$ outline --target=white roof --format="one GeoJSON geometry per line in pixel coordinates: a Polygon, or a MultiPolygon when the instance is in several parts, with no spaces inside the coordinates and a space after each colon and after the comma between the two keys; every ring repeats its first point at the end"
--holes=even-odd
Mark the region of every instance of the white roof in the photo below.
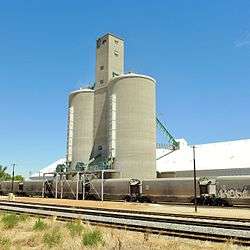
{"type": "Polygon", "coordinates": [[[66,160],[66,158],[62,158],[52,163],[46,167],[42,169],[37,173],[33,174],[28,178],[33,179],[38,179],[43,178],[43,174],[46,173],[51,173],[55,171],[58,164],[65,164],[66,160]]]}
{"type": "MultiPolygon", "coordinates": [[[[250,139],[244,139],[240,140],[223,142],[210,143],[206,144],[195,145],[196,161],[196,166],[197,170],[227,169],[236,168],[250,168],[250,158],[249,154],[250,150],[250,139]]],[[[160,172],[170,171],[174,171],[193,170],[193,151],[192,146],[188,145],[184,138],[180,140],[180,149],[172,153],[167,156],[162,158],[157,161],[157,170],[160,172]]],[[[165,149],[157,149],[156,155],[158,157],[170,151],[165,149]]]]}

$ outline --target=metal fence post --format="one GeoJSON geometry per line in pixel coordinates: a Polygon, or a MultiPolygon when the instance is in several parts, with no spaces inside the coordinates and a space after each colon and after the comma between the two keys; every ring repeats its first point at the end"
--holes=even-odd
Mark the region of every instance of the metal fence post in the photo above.
{"type": "Polygon", "coordinates": [[[85,176],[86,175],[82,174],[82,188],[83,200],[85,200],[85,176]]]}
{"type": "Polygon", "coordinates": [[[104,170],[102,170],[101,173],[101,180],[102,178],[101,187],[101,201],[103,201],[104,195],[103,196],[104,188],[104,170]]]}
{"type": "Polygon", "coordinates": [[[55,197],[57,200],[58,188],[58,173],[56,173],[55,180],[55,197]]]}
{"type": "Polygon", "coordinates": [[[42,190],[42,198],[44,198],[45,186],[44,178],[44,174],[43,172],[43,177],[42,190]]]}
{"type": "Polygon", "coordinates": [[[194,184],[194,198],[195,212],[197,212],[197,194],[196,179],[196,166],[195,151],[195,146],[193,146],[193,165],[194,169],[193,167],[194,184]]]}
{"type": "Polygon", "coordinates": [[[79,183],[79,172],[77,172],[77,177],[76,190],[76,200],[78,200],[78,197],[79,193],[78,195],[79,183]]]}

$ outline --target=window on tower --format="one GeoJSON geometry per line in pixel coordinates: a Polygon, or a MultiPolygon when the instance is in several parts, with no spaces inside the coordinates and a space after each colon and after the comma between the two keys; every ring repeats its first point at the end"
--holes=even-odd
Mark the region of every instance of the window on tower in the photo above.
{"type": "Polygon", "coordinates": [[[100,70],[104,70],[104,66],[100,66],[100,70]]]}
{"type": "Polygon", "coordinates": [[[119,54],[117,50],[115,50],[114,53],[115,56],[118,56],[119,54]]]}
{"type": "Polygon", "coordinates": [[[104,80],[100,80],[100,84],[103,84],[104,82],[104,80]]]}
{"type": "Polygon", "coordinates": [[[96,46],[98,49],[101,45],[101,39],[98,39],[96,45],[96,46]]]}

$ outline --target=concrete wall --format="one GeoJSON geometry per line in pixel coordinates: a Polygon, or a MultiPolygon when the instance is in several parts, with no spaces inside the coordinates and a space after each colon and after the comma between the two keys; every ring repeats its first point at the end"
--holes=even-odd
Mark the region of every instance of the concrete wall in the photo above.
{"type": "MultiPolygon", "coordinates": [[[[109,88],[109,98],[115,98],[115,105],[116,115],[113,119],[113,127],[115,131],[111,133],[114,138],[108,141],[113,141],[113,147],[115,147],[115,157],[114,168],[121,170],[122,178],[136,178],[140,179],[145,178],[156,178],[156,172],[155,159],[156,137],[155,102],[155,82],[152,78],[145,76],[133,74],[126,74],[111,80],[109,88]]],[[[109,122],[109,126],[111,126],[111,122],[109,122]]]]}
{"type": "Polygon", "coordinates": [[[107,34],[97,40],[96,45],[96,82],[95,89],[101,88],[107,86],[108,82],[113,78],[118,75],[123,74],[124,70],[124,41],[120,38],[111,34],[107,34]]]}

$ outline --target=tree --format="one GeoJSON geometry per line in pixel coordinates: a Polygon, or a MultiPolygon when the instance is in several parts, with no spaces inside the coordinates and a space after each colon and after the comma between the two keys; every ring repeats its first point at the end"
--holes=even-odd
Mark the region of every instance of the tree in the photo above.
{"type": "MultiPolygon", "coordinates": [[[[6,172],[7,168],[8,167],[2,167],[4,166],[0,165],[0,181],[8,181],[12,180],[12,176],[8,173],[6,172]]],[[[21,175],[16,175],[14,178],[15,181],[23,181],[24,179],[25,178],[21,175]]]]}
{"type": "Polygon", "coordinates": [[[15,181],[23,181],[24,179],[25,178],[21,175],[16,175],[14,178],[15,181]]]}
{"type": "Polygon", "coordinates": [[[4,166],[0,165],[0,180],[3,181],[7,180],[11,180],[11,175],[7,173],[6,174],[7,167],[2,167],[4,166]]]}

